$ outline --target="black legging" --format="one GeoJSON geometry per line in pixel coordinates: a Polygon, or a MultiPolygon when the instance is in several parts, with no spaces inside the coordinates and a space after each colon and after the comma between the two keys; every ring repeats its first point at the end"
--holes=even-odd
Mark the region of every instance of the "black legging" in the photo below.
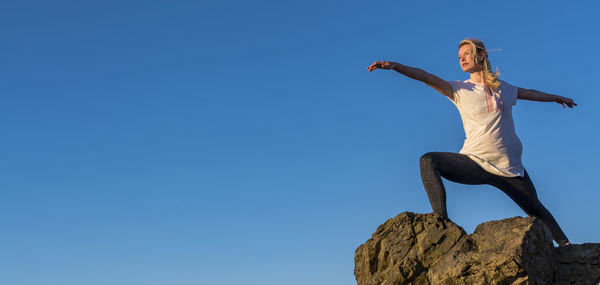
{"type": "Polygon", "coordinates": [[[569,241],[554,218],[538,199],[535,188],[526,171],[524,177],[505,177],[493,174],[483,169],[474,161],[466,155],[454,153],[442,152],[431,152],[422,156],[420,160],[421,176],[425,188],[432,207],[433,211],[447,218],[448,218],[446,206],[446,192],[441,177],[443,177],[451,181],[464,184],[475,185],[488,184],[496,187],[501,190],[506,194],[528,215],[540,219],[543,223],[549,227],[555,241],[560,245],[569,241]]]}

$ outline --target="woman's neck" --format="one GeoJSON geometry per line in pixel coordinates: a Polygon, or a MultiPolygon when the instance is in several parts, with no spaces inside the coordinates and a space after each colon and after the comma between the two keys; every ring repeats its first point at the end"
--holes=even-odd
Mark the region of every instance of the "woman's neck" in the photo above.
{"type": "Polygon", "coordinates": [[[478,71],[470,73],[470,81],[483,84],[484,83],[483,72],[484,71],[478,71]]]}

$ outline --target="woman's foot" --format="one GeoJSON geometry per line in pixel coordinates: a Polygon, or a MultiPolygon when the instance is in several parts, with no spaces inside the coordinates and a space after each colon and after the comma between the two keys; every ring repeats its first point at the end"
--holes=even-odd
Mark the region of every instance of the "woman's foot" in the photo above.
{"type": "Polygon", "coordinates": [[[558,246],[558,247],[562,247],[567,246],[572,244],[567,240],[562,240],[564,241],[559,241],[557,242],[558,246]]]}

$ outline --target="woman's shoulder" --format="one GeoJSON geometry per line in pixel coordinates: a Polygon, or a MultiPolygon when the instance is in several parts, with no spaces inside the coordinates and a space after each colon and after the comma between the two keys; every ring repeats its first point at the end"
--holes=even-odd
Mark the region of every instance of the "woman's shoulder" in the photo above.
{"type": "Polygon", "coordinates": [[[463,81],[459,80],[451,80],[453,81],[448,81],[448,82],[453,88],[455,90],[465,88],[463,87],[468,86],[472,84],[466,80],[463,81]]]}
{"type": "Polygon", "coordinates": [[[511,89],[515,89],[515,91],[518,87],[515,86],[506,81],[502,80],[499,80],[500,84],[499,88],[502,89],[508,90],[511,89]]]}

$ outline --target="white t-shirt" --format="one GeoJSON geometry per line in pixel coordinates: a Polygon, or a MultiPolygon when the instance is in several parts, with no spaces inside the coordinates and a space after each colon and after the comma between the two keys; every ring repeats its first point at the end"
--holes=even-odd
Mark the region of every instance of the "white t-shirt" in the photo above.
{"type": "Polygon", "coordinates": [[[518,92],[518,88],[511,85],[504,81],[500,81],[500,87],[494,91],[484,85],[467,80],[463,81],[448,81],[452,87],[454,97],[453,101],[460,113],[466,137],[464,144],[459,153],[467,155],[488,172],[498,175],[508,177],[524,176],[524,168],[521,161],[522,145],[516,134],[512,114],[512,106],[516,104],[518,92]]]}

